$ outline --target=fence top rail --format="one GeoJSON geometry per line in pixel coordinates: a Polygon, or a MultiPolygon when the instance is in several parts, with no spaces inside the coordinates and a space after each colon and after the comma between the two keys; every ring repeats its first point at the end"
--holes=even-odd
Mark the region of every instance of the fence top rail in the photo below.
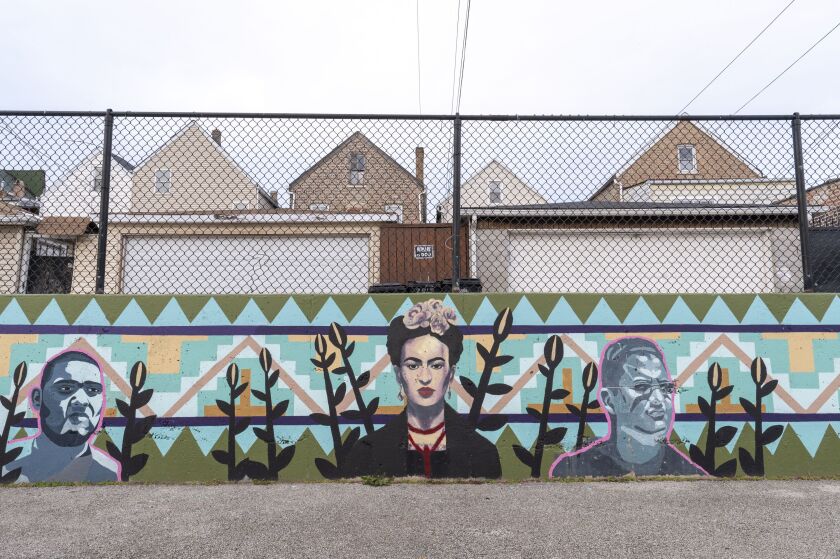
{"type": "MultiPolygon", "coordinates": [[[[748,121],[769,120],[782,121],[791,120],[797,116],[802,120],[840,120],[840,114],[815,114],[735,115],[565,115],[518,115],[514,114],[502,115],[403,114],[355,113],[262,113],[240,112],[190,112],[168,111],[112,111],[113,117],[162,118],[243,118],[266,119],[375,120],[426,120],[451,121],[457,119],[464,121],[748,121]]],[[[24,110],[0,110],[0,116],[87,117],[105,117],[108,111],[46,111],[24,110]]]]}

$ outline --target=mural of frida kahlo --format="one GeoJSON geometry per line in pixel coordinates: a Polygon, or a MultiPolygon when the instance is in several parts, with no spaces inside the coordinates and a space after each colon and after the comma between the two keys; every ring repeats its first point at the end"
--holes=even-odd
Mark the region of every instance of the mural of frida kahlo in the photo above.
{"type": "Polygon", "coordinates": [[[400,398],[406,402],[406,408],[385,426],[359,440],[349,452],[346,465],[348,476],[377,475],[395,476],[424,476],[430,478],[499,478],[502,472],[496,446],[476,432],[472,426],[444,401],[454,377],[456,366],[463,351],[463,335],[456,324],[456,313],[437,299],[415,304],[405,315],[394,318],[387,330],[387,349],[400,389],[400,398]]]}

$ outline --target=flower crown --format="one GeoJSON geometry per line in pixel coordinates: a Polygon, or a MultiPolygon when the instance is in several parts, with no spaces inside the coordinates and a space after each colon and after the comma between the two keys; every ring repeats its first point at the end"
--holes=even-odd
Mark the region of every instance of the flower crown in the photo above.
{"type": "Polygon", "coordinates": [[[442,301],[433,299],[423,302],[417,303],[407,311],[403,318],[404,325],[409,329],[426,328],[430,328],[432,332],[438,335],[443,335],[451,326],[456,324],[457,318],[456,314],[454,310],[443,305],[442,301]]]}

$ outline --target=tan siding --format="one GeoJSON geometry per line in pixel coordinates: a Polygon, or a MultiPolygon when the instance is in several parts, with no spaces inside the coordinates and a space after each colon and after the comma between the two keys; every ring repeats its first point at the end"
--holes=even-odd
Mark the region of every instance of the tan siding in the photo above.
{"type": "Polygon", "coordinates": [[[98,235],[83,235],[75,238],[75,244],[71,293],[80,294],[91,294],[95,293],[95,281],[97,254],[98,235]]]}
{"type": "Polygon", "coordinates": [[[0,226],[0,293],[7,294],[18,292],[19,288],[21,259],[23,247],[23,227],[19,226],[0,226]]]}

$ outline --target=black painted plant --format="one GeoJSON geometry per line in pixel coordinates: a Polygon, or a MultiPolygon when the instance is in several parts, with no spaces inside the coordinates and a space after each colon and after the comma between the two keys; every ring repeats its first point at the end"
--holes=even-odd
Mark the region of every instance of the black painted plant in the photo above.
{"type": "Polygon", "coordinates": [[[749,476],[764,476],[765,472],[764,455],[764,447],[778,439],[782,435],[783,425],[773,425],[765,430],[763,426],[762,407],[762,399],[771,394],[778,384],[776,378],[767,382],[767,370],[764,361],[760,358],[755,358],[751,365],[751,376],[755,386],[755,403],[743,398],[739,398],[742,406],[755,423],[754,454],[750,454],[748,450],[742,447],[739,448],[739,457],[742,469],[749,476]]]}
{"type": "Polygon", "coordinates": [[[147,368],[143,362],[139,361],[133,365],[130,375],[131,392],[128,403],[120,399],[116,399],[116,405],[119,412],[126,420],[121,450],[113,442],[107,441],[106,446],[110,455],[120,463],[121,468],[120,481],[129,481],[131,476],[140,472],[146,464],[150,455],[143,453],[132,456],[132,448],[134,444],[142,440],[150,431],[157,416],[137,417],[137,410],[148,404],[153,394],[153,389],[143,390],[147,375],[147,368]]]}
{"type": "Polygon", "coordinates": [[[222,413],[228,417],[228,441],[227,450],[213,450],[212,455],[219,462],[227,466],[228,476],[228,481],[238,481],[244,478],[248,470],[250,461],[246,458],[237,463],[236,458],[236,436],[248,428],[250,421],[248,417],[237,420],[235,404],[236,400],[246,390],[248,383],[239,384],[240,376],[239,366],[233,363],[228,368],[226,374],[226,380],[229,387],[229,398],[228,402],[217,398],[216,403],[222,413]]]}
{"type": "Polygon", "coordinates": [[[578,418],[578,428],[575,446],[575,449],[580,449],[584,444],[584,434],[587,422],[588,412],[599,407],[599,403],[597,398],[592,398],[592,393],[597,385],[598,375],[598,371],[597,366],[591,362],[584,367],[582,374],[582,382],[584,390],[583,398],[580,407],[570,404],[566,405],[570,412],[578,418]]]}
{"type": "Polygon", "coordinates": [[[716,467],[715,456],[716,449],[728,445],[738,430],[734,427],[726,426],[716,429],[717,402],[728,396],[733,391],[733,386],[722,386],[722,372],[719,363],[713,363],[708,370],[707,377],[707,382],[711,391],[711,398],[709,402],[704,397],[698,397],[698,404],[701,412],[707,419],[706,439],[704,451],[692,443],[689,448],[689,455],[693,461],[711,475],[719,477],[731,477],[735,475],[737,466],[737,459],[731,459],[716,467]]]}
{"type": "Polygon", "coordinates": [[[313,413],[309,416],[318,424],[330,427],[334,450],[335,464],[321,458],[315,458],[315,464],[321,474],[328,479],[333,479],[341,477],[344,466],[344,458],[360,436],[360,429],[356,427],[350,430],[347,438],[342,442],[338,419],[337,406],[343,399],[346,393],[346,384],[341,383],[334,391],[330,374],[345,374],[331,372],[330,367],[334,364],[336,357],[335,353],[330,354],[326,337],[319,333],[315,338],[315,344],[316,358],[311,359],[313,365],[323,371],[328,408],[328,414],[320,413],[313,413]]]}
{"type": "MultiPolygon", "coordinates": [[[[0,402],[7,411],[7,418],[1,434],[0,432],[0,470],[19,456],[24,447],[17,447],[7,450],[7,446],[11,431],[11,427],[19,425],[23,421],[26,411],[15,414],[15,410],[17,406],[20,395],[20,391],[24,384],[27,374],[27,366],[25,362],[21,362],[14,370],[13,379],[14,390],[11,399],[4,396],[0,396],[0,402]]],[[[16,468],[0,476],[0,483],[6,484],[15,482],[19,477],[21,472],[21,468],[16,468]]]]}
{"type": "Polygon", "coordinates": [[[490,383],[491,375],[494,369],[511,361],[513,356],[500,354],[501,345],[511,332],[512,324],[512,313],[510,308],[505,308],[497,317],[493,326],[492,343],[489,349],[481,344],[477,344],[477,351],[485,363],[477,386],[467,376],[460,376],[461,384],[473,400],[468,416],[468,420],[471,425],[480,430],[492,431],[501,428],[507,421],[507,417],[501,414],[481,416],[481,411],[486,395],[504,395],[511,391],[512,387],[504,383],[490,383]]]}
{"type": "Polygon", "coordinates": [[[562,400],[570,393],[562,388],[553,389],[553,385],[555,372],[563,357],[564,348],[559,336],[554,335],[549,338],[544,346],[545,365],[539,365],[539,370],[546,378],[543,403],[541,411],[528,407],[526,412],[539,421],[538,434],[533,455],[524,447],[517,445],[513,445],[513,450],[519,460],[531,468],[531,476],[539,479],[541,472],[541,467],[545,445],[557,444],[561,442],[568,430],[564,427],[558,427],[548,430],[548,422],[551,400],[562,400]]]}
{"type": "Polygon", "coordinates": [[[249,461],[246,468],[248,477],[252,479],[277,480],[279,472],[289,464],[294,457],[296,446],[292,445],[287,446],[278,452],[274,426],[274,421],[284,415],[289,405],[289,400],[283,400],[274,406],[271,390],[276,384],[280,373],[279,369],[271,371],[273,360],[271,354],[267,348],[263,348],[260,353],[259,358],[265,381],[265,392],[251,388],[254,397],[265,403],[265,428],[253,427],[254,434],[267,445],[267,461],[265,465],[259,462],[249,461]]]}
{"type": "Polygon", "coordinates": [[[348,343],[348,338],[343,328],[338,324],[334,322],[330,326],[329,337],[331,344],[337,348],[342,358],[342,365],[332,370],[333,374],[339,375],[343,374],[347,375],[350,386],[353,391],[358,410],[345,410],[339,414],[349,420],[362,421],[367,435],[374,431],[372,418],[378,408],[379,398],[373,398],[369,404],[365,404],[360,391],[370,380],[370,371],[366,371],[357,377],[350,362],[350,358],[355,348],[355,342],[348,343]]]}

